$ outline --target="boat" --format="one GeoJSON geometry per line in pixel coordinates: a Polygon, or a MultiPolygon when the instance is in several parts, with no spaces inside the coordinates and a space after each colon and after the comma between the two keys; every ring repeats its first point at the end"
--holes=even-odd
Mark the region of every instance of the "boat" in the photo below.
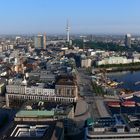
{"type": "Polygon", "coordinates": [[[120,102],[118,101],[110,101],[106,103],[108,104],[107,105],[110,107],[120,107],[120,102]]]}
{"type": "Polygon", "coordinates": [[[133,84],[135,85],[139,85],[140,83],[140,81],[138,81],[133,84]]]}
{"type": "Polygon", "coordinates": [[[133,95],[136,97],[140,97],[140,93],[137,93],[133,95]]]}
{"type": "Polygon", "coordinates": [[[140,106],[140,103],[136,103],[137,106],[140,106]]]}
{"type": "Polygon", "coordinates": [[[127,100],[133,98],[133,95],[128,95],[124,94],[127,95],[122,97],[123,100],[127,100]]]}
{"type": "Polygon", "coordinates": [[[105,70],[109,71],[112,71],[112,68],[108,68],[105,70]]]}
{"type": "Polygon", "coordinates": [[[134,91],[127,89],[121,89],[121,93],[122,92],[128,95],[134,93],[134,91]]]}
{"type": "Polygon", "coordinates": [[[125,101],[121,103],[121,106],[128,107],[135,107],[136,103],[133,101],[125,101]]]}
{"type": "Polygon", "coordinates": [[[121,85],[125,83],[124,82],[120,82],[117,84],[121,85]]]}

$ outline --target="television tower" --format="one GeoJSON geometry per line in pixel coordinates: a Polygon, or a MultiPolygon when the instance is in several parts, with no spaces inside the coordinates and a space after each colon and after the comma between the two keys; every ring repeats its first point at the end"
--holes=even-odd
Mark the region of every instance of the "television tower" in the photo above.
{"type": "Polygon", "coordinates": [[[69,44],[70,40],[70,32],[69,21],[67,19],[66,33],[67,31],[67,41],[69,44]]]}

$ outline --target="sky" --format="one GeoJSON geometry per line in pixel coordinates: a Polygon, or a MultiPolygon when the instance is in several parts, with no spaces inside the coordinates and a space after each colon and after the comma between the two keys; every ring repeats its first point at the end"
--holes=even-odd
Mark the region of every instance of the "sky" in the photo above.
{"type": "Polygon", "coordinates": [[[138,34],[140,33],[140,0],[0,0],[0,34],[33,34],[45,32],[49,34],[61,34],[65,33],[67,18],[69,22],[71,30],[71,34],[87,33],[90,34],[123,34],[127,33],[138,34]]]}

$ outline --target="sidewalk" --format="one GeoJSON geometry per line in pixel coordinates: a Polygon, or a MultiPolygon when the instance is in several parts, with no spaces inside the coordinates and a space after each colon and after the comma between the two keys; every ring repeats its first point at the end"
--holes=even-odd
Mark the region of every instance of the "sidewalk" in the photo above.
{"type": "Polygon", "coordinates": [[[88,111],[88,105],[84,100],[80,99],[79,99],[77,103],[75,112],[75,116],[79,116],[82,115],[88,111]]]}
{"type": "Polygon", "coordinates": [[[107,110],[105,106],[104,101],[101,99],[97,99],[96,102],[97,108],[101,117],[110,117],[110,115],[107,110]]]}

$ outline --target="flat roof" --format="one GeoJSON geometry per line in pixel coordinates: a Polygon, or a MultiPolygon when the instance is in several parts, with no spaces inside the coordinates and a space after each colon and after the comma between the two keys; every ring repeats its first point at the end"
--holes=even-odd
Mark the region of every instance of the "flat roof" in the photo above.
{"type": "Polygon", "coordinates": [[[54,129],[51,139],[52,140],[57,140],[61,139],[62,134],[64,130],[64,127],[62,122],[57,122],[54,129]]]}
{"type": "Polygon", "coordinates": [[[19,111],[16,115],[16,117],[47,117],[48,116],[49,117],[54,116],[54,111],[49,111],[45,110],[41,111],[43,110],[23,110],[19,111]]]}
{"type": "Polygon", "coordinates": [[[73,85],[73,86],[77,85],[76,79],[72,76],[70,75],[61,75],[57,77],[56,81],[56,85],[73,85]]]}
{"type": "Polygon", "coordinates": [[[88,117],[87,122],[88,127],[89,125],[93,125],[94,123],[94,122],[93,118],[89,118],[88,117]]]}

